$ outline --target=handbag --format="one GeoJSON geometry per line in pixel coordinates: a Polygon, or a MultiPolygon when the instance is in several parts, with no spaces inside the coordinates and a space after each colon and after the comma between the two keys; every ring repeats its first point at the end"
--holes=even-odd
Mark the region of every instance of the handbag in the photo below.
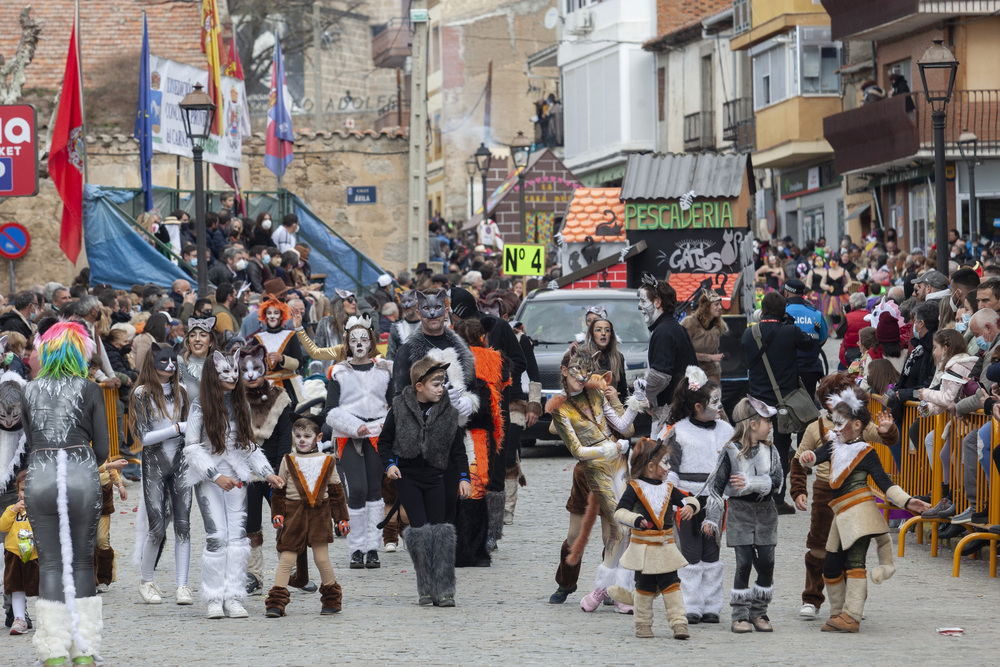
{"type": "Polygon", "coordinates": [[[766,352],[767,346],[763,346],[759,326],[752,327],[753,335],[760,349],[759,357],[763,362],[778,402],[776,427],[779,433],[785,434],[798,433],[804,430],[807,425],[819,418],[819,412],[812,398],[804,387],[800,378],[798,388],[783,396],[779,388],[768,360],[766,352]]]}

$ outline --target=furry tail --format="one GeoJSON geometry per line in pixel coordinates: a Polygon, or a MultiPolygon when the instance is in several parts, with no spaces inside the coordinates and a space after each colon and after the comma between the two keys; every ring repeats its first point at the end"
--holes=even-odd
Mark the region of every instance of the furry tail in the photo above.
{"type": "Polygon", "coordinates": [[[580,532],[577,538],[574,542],[566,559],[567,564],[573,566],[578,565],[581,561],[583,553],[589,541],[590,534],[596,522],[599,512],[599,505],[593,493],[589,493],[587,507],[583,519],[580,532]]]}
{"type": "Polygon", "coordinates": [[[76,608],[76,590],[73,569],[73,548],[71,537],[68,503],[67,481],[68,475],[68,455],[65,449],[59,449],[56,456],[57,503],[59,521],[60,547],[62,561],[62,580],[64,591],[64,596],[70,619],[70,629],[73,640],[81,655],[89,654],[89,648],[80,631],[80,618],[76,608]]]}

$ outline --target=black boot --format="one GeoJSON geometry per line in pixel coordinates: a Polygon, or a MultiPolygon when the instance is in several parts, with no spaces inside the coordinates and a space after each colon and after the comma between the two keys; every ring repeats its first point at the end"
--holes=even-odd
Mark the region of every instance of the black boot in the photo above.
{"type": "Polygon", "coordinates": [[[364,555],[362,551],[357,550],[352,553],[350,564],[350,569],[364,569],[365,566],[364,561],[364,555]]]}
{"type": "MultiPolygon", "coordinates": [[[[373,569],[380,568],[380,563],[378,555],[378,552],[374,550],[369,550],[367,554],[365,562],[365,568],[369,569],[373,569]]],[[[353,565],[353,558],[352,563],[353,565]]]]}

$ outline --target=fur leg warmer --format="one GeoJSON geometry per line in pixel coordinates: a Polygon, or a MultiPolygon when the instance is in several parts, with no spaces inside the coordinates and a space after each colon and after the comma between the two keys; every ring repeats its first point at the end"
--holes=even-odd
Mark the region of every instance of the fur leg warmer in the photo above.
{"type": "Polygon", "coordinates": [[[653,622],[653,605],[655,593],[645,592],[636,592],[635,597],[633,614],[637,637],[640,636],[646,637],[651,636],[651,629],[653,622]]]}
{"type": "Polygon", "coordinates": [[[224,600],[236,600],[242,603],[246,597],[246,568],[251,549],[248,538],[229,541],[226,550],[226,562],[224,588],[224,600]]]}
{"type": "Polygon", "coordinates": [[[102,599],[97,595],[90,597],[76,599],[76,608],[79,615],[79,632],[86,645],[85,649],[78,647],[75,642],[71,645],[70,657],[75,658],[83,656],[99,656],[99,652],[103,630],[102,599]]]}
{"type": "Polygon", "coordinates": [[[102,549],[99,548],[95,550],[95,576],[97,584],[102,584],[109,585],[116,580],[116,553],[113,548],[102,549]]]}
{"type": "Polygon", "coordinates": [[[227,554],[224,548],[217,551],[210,551],[206,549],[203,553],[201,567],[200,596],[201,602],[206,605],[212,602],[217,602],[221,603],[224,599],[226,574],[227,554]]]}
{"type": "Polygon", "coordinates": [[[873,583],[880,584],[894,575],[895,569],[893,558],[893,547],[891,537],[888,533],[874,537],[877,548],[878,565],[873,568],[869,571],[869,575],[873,583]]]}
{"type": "Polygon", "coordinates": [[[576,587],[580,574],[581,564],[578,560],[575,564],[571,565],[566,561],[570,555],[571,548],[568,542],[564,540],[560,553],[560,562],[555,576],[555,580],[558,586],[568,589],[572,589],[576,587]]]}
{"type": "MultiPolygon", "coordinates": [[[[702,615],[709,614],[720,615],[724,604],[723,578],[724,579],[723,565],[721,561],[707,563],[703,561],[702,586],[702,609],[698,612],[702,615]]],[[[681,576],[687,568],[682,568],[678,572],[681,576]]]]}
{"type": "Polygon", "coordinates": [[[381,551],[382,539],[381,531],[377,525],[384,519],[385,503],[381,500],[367,502],[365,508],[366,519],[365,528],[365,551],[381,551]]]}
{"type": "Polygon", "coordinates": [[[264,566],[263,553],[263,535],[262,531],[251,533],[248,534],[250,549],[246,571],[255,578],[258,583],[263,583],[263,570],[264,566]]]}
{"type": "MultiPolygon", "coordinates": [[[[430,571],[431,563],[434,558],[433,550],[433,532],[434,526],[429,525],[418,527],[408,527],[404,532],[403,536],[406,541],[407,549],[413,562],[417,581],[418,595],[429,595],[431,591],[430,584],[431,576],[430,571]]],[[[451,552],[454,553],[454,546],[451,552]]]]}
{"type": "Polygon", "coordinates": [[[276,609],[280,610],[280,615],[285,616],[285,609],[290,600],[290,595],[288,589],[284,587],[273,586],[268,592],[264,602],[266,610],[276,609]]]}
{"type": "Polygon", "coordinates": [[[750,607],[752,595],[752,589],[747,588],[745,589],[731,589],[730,601],[731,611],[731,617],[733,621],[749,621],[750,617],[750,607]]]}
{"type": "Polygon", "coordinates": [[[448,597],[454,597],[456,580],[455,571],[455,560],[456,538],[455,528],[450,524],[432,524],[433,549],[429,572],[431,576],[429,584],[431,594],[435,601],[448,597]]]}
{"type": "Polygon", "coordinates": [[[52,601],[39,598],[35,604],[35,630],[32,640],[40,662],[43,663],[49,659],[69,656],[72,642],[69,611],[65,603],[52,601]]]}
{"type": "Polygon", "coordinates": [[[518,479],[520,475],[520,464],[507,468],[505,480],[505,496],[504,523],[508,525],[513,523],[519,487],[518,479]]]}
{"type": "Polygon", "coordinates": [[[773,596],[773,586],[764,587],[754,584],[752,591],[752,597],[750,605],[750,612],[751,618],[761,618],[767,614],[768,608],[773,596]]]}
{"type": "Polygon", "coordinates": [[[505,499],[505,491],[486,491],[486,499],[488,515],[488,533],[492,535],[496,540],[500,540],[503,535],[503,522],[505,499]]]}
{"type": "Polygon", "coordinates": [[[679,587],[672,586],[661,592],[665,607],[667,621],[671,628],[675,628],[682,625],[686,627],[687,623],[687,619],[686,615],[688,611],[685,606],[683,595],[679,587]]]}
{"type": "Polygon", "coordinates": [[[824,582],[826,587],[826,591],[830,606],[830,619],[838,616],[844,611],[844,607],[846,594],[845,576],[841,575],[834,579],[831,579],[824,576],[824,582]]]}
{"type": "Polygon", "coordinates": [[[700,616],[706,613],[704,590],[706,569],[704,561],[690,564],[678,570],[684,602],[687,612],[700,616]]]}
{"type": "Polygon", "coordinates": [[[846,591],[843,611],[857,622],[861,622],[867,596],[867,584],[866,573],[864,569],[853,569],[847,571],[846,582],[846,591]]]}
{"type": "Polygon", "coordinates": [[[355,509],[349,507],[348,510],[351,530],[346,537],[349,557],[357,551],[361,551],[363,555],[367,550],[367,515],[365,507],[355,509]]]}
{"type": "Polygon", "coordinates": [[[456,548],[455,563],[456,567],[471,567],[484,560],[490,563],[490,555],[486,548],[487,528],[487,505],[485,499],[467,499],[458,501],[455,526],[456,538],[456,548]]]}
{"type": "Polygon", "coordinates": [[[331,584],[320,586],[319,591],[321,599],[321,606],[322,610],[329,610],[337,612],[341,611],[342,607],[342,589],[338,581],[331,584]]]}

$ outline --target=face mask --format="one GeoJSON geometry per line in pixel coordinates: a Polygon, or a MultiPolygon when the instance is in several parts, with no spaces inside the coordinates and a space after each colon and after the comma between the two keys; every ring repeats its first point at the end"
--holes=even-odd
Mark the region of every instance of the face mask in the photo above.
{"type": "Polygon", "coordinates": [[[964,314],[960,322],[956,322],[956,330],[961,333],[967,330],[971,317],[972,316],[968,314],[964,314]]]}
{"type": "Polygon", "coordinates": [[[191,258],[188,263],[192,267],[196,267],[198,264],[197,258],[191,258]]]}
{"type": "Polygon", "coordinates": [[[239,359],[240,355],[238,350],[233,356],[226,355],[216,350],[213,355],[213,361],[220,380],[222,382],[235,384],[239,379],[239,359]]]}
{"type": "Polygon", "coordinates": [[[35,322],[38,316],[38,311],[36,310],[37,311],[33,311],[29,317],[30,321],[35,322]]]}
{"type": "Polygon", "coordinates": [[[271,258],[269,254],[265,253],[262,256],[262,263],[266,265],[271,263],[271,258]]]}
{"type": "Polygon", "coordinates": [[[981,351],[986,352],[990,347],[991,343],[986,341],[983,336],[979,336],[975,338],[976,344],[981,351]]]}
{"type": "Polygon", "coordinates": [[[261,226],[263,230],[267,231],[271,229],[272,224],[270,219],[266,219],[262,221],[261,226]]]}
{"type": "Polygon", "coordinates": [[[242,271],[246,269],[247,265],[247,261],[243,259],[241,259],[236,262],[236,267],[237,271],[242,271]]]}
{"type": "Polygon", "coordinates": [[[181,336],[175,336],[174,338],[174,342],[175,344],[179,344],[183,342],[185,337],[181,336]]]}

